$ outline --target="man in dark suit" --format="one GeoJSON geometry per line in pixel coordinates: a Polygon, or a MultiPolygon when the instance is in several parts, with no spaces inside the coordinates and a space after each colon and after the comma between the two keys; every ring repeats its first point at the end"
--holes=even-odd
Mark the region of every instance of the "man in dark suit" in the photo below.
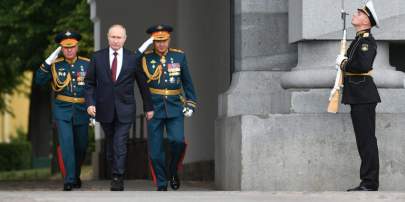
{"type": "Polygon", "coordinates": [[[377,141],[375,134],[375,120],[376,114],[375,110],[376,106],[380,101],[380,97],[376,86],[371,75],[373,63],[377,53],[377,45],[375,40],[370,32],[373,26],[378,26],[378,19],[372,1],[368,1],[366,5],[362,8],[358,9],[352,18],[352,23],[357,32],[356,37],[347,51],[346,56],[338,56],[336,62],[341,68],[344,73],[344,84],[342,102],[351,106],[351,116],[355,134],[357,146],[361,158],[360,177],[362,183],[358,186],[347,191],[377,191],[379,186],[379,159],[377,141]]]}
{"type": "Polygon", "coordinates": [[[112,174],[111,191],[124,191],[123,177],[125,170],[125,163],[127,151],[127,140],[129,135],[129,131],[134,119],[136,107],[134,95],[134,78],[136,80],[142,96],[143,102],[143,108],[146,113],[146,117],[149,121],[153,116],[153,107],[149,90],[146,83],[146,78],[141,69],[136,66],[143,51],[153,42],[153,38],[148,39],[135,53],[123,48],[126,38],[126,29],[121,25],[114,25],[109,28],[108,35],[109,48],[102,49],[94,53],[91,59],[85,80],[86,86],[86,91],[85,95],[87,106],[87,111],[90,116],[95,117],[98,122],[100,122],[106,137],[106,143],[107,159],[112,165],[112,174]]]}

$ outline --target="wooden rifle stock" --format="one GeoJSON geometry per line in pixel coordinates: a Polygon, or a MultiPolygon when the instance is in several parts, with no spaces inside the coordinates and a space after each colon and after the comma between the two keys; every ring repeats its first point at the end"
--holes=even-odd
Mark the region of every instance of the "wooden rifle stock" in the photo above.
{"type": "MultiPolygon", "coordinates": [[[[343,74],[341,70],[340,66],[337,66],[338,71],[337,72],[335,80],[335,83],[330,95],[329,102],[327,110],[327,112],[332,113],[336,113],[339,111],[340,101],[340,95],[341,89],[343,82],[343,74]]],[[[342,41],[341,39],[340,51],[340,55],[344,55],[346,51],[346,42],[347,44],[346,37],[346,30],[344,30],[344,35],[342,41]]]]}

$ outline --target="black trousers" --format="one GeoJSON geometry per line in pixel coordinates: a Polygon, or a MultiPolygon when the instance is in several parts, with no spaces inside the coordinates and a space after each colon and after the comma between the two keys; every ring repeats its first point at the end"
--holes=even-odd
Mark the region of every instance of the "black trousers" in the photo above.
{"type": "Polygon", "coordinates": [[[376,115],[375,110],[377,103],[371,103],[369,104],[351,104],[351,116],[355,134],[358,151],[361,159],[360,176],[361,181],[361,185],[371,188],[378,188],[379,184],[379,159],[377,141],[375,134],[375,123],[376,115]]]}
{"type": "Polygon", "coordinates": [[[129,136],[129,131],[131,127],[132,123],[123,123],[119,121],[115,111],[115,116],[112,123],[100,123],[104,131],[106,140],[105,143],[107,159],[111,166],[112,172],[111,172],[113,176],[123,176],[125,173],[125,168],[127,156],[127,144],[129,136]]]}

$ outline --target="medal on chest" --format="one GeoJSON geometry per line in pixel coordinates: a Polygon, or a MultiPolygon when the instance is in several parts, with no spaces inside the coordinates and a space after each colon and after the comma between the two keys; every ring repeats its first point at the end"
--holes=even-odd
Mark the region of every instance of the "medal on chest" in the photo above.
{"type": "Polygon", "coordinates": [[[86,72],[82,71],[78,72],[77,73],[77,79],[78,85],[83,85],[81,86],[85,85],[84,79],[86,74],[86,72]]]}
{"type": "Polygon", "coordinates": [[[62,77],[66,77],[67,73],[66,73],[64,68],[62,68],[58,70],[58,76],[64,78],[62,77]]]}
{"type": "Polygon", "coordinates": [[[176,80],[175,78],[171,76],[169,79],[169,81],[172,85],[173,84],[177,81],[176,80]]]}
{"type": "Polygon", "coordinates": [[[178,63],[169,63],[167,67],[168,67],[169,76],[179,76],[181,71],[180,66],[180,64],[178,63]]]}

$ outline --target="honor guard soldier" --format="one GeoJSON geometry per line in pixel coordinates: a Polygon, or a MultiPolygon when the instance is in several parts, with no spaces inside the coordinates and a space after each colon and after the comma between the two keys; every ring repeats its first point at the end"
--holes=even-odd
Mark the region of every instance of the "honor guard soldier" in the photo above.
{"type": "Polygon", "coordinates": [[[180,186],[180,182],[177,171],[182,164],[186,148],[184,133],[184,117],[190,117],[193,113],[196,106],[196,96],[187,63],[186,57],[183,51],[177,49],[169,48],[170,40],[170,35],[173,29],[169,26],[165,25],[157,25],[149,28],[146,32],[154,37],[154,49],[145,52],[141,62],[144,71],[148,79],[148,86],[150,90],[155,111],[154,117],[148,121],[148,141],[150,164],[153,179],[157,187],[158,191],[167,191],[168,180],[173,190],[177,190],[180,186]],[[170,147],[171,157],[169,168],[166,169],[165,151],[164,150],[163,139],[164,128],[166,131],[170,147]]]}
{"type": "Polygon", "coordinates": [[[77,56],[78,46],[81,36],[77,33],[70,31],[58,34],[55,38],[55,42],[61,45],[45,60],[36,73],[35,82],[40,85],[45,85],[50,81],[55,95],[52,106],[53,119],[57,127],[60,150],[58,149],[59,164],[64,180],[64,186],[63,190],[69,191],[73,188],[81,188],[81,183],[80,176],[81,166],[84,160],[88,143],[88,133],[89,117],[86,111],[84,95],[84,80],[89,63],[89,59],[83,57],[77,56]],[[61,49],[63,53],[63,57],[57,58],[61,49]]]}
{"type": "Polygon", "coordinates": [[[371,74],[373,67],[373,63],[377,53],[377,47],[376,42],[370,31],[373,26],[378,26],[379,22],[372,1],[368,1],[364,7],[357,10],[352,17],[352,24],[357,32],[356,36],[354,40],[347,51],[345,56],[337,56],[336,63],[341,67],[344,76],[343,87],[342,103],[351,105],[351,116],[355,134],[358,151],[361,159],[360,176],[361,182],[358,186],[347,191],[377,191],[379,186],[379,159],[377,141],[375,134],[376,105],[380,102],[380,97],[378,91],[371,74]]]}

